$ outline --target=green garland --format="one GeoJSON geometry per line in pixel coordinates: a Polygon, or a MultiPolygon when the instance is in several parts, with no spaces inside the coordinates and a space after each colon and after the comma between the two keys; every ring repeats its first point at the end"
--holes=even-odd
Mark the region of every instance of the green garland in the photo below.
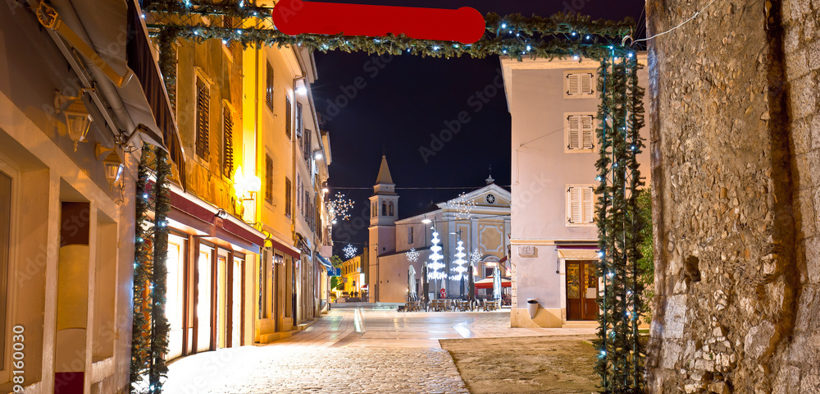
{"type": "Polygon", "coordinates": [[[151,357],[149,368],[149,393],[158,393],[162,391],[162,380],[166,375],[168,370],[164,359],[168,349],[168,342],[169,324],[165,316],[167,268],[166,263],[168,243],[168,236],[167,215],[170,205],[168,176],[170,176],[171,167],[167,159],[167,153],[159,147],[156,151],[156,181],[154,189],[155,196],[154,217],[154,252],[151,293],[152,309],[151,357]]]}
{"type": "Polygon", "coordinates": [[[640,341],[638,327],[643,310],[642,297],[643,289],[638,268],[643,224],[638,206],[637,199],[642,184],[637,156],[645,147],[639,133],[644,124],[643,113],[643,89],[638,86],[638,71],[640,67],[633,53],[610,48],[610,57],[601,61],[598,84],[601,95],[598,116],[601,123],[597,133],[601,146],[599,158],[596,163],[599,185],[596,191],[600,195],[597,210],[599,233],[600,258],[598,269],[604,284],[603,295],[599,299],[600,310],[598,337],[595,343],[599,351],[595,369],[601,377],[602,390],[606,392],[640,392],[644,387],[644,363],[645,353],[640,341]]]}
{"type": "Polygon", "coordinates": [[[130,378],[131,392],[161,393],[163,380],[167,372],[164,357],[167,352],[169,323],[165,317],[166,287],[167,270],[166,265],[168,231],[167,224],[167,215],[170,205],[168,193],[168,178],[170,174],[170,164],[167,160],[167,153],[159,148],[154,149],[145,143],[142,150],[136,186],[135,204],[136,208],[134,277],[133,284],[133,309],[130,378]],[[156,180],[150,194],[147,188],[148,180],[152,172],[151,164],[156,165],[156,180]],[[148,212],[152,210],[152,195],[154,218],[152,225],[148,212]],[[146,375],[148,387],[144,388],[146,375]],[[151,156],[157,157],[152,164],[151,156]]]}
{"type": "Polygon", "coordinates": [[[151,148],[146,144],[142,149],[135,191],[135,205],[136,209],[135,224],[135,248],[132,304],[133,308],[131,354],[130,381],[132,392],[138,392],[142,373],[147,368],[150,355],[150,324],[151,304],[147,302],[146,292],[151,276],[151,234],[147,224],[150,220],[148,214],[150,204],[147,184],[150,173],[150,158],[151,148]]]}

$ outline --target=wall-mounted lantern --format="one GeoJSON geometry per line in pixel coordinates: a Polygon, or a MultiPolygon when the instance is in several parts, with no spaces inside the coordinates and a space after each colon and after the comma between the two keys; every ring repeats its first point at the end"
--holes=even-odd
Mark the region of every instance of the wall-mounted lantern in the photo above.
{"type": "Polygon", "coordinates": [[[79,142],[85,142],[92,118],[83,100],[83,96],[87,89],[81,89],[77,96],[66,96],[57,91],[54,104],[56,112],[64,114],[68,135],[74,143],[74,151],[77,150],[79,142]]]}

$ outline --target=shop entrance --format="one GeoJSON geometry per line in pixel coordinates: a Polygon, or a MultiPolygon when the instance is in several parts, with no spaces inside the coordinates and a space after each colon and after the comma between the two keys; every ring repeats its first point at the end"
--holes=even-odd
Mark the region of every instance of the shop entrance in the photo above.
{"type": "Polygon", "coordinates": [[[598,291],[598,278],[596,272],[596,261],[566,261],[566,306],[567,320],[596,320],[598,311],[597,299],[598,291]]]}

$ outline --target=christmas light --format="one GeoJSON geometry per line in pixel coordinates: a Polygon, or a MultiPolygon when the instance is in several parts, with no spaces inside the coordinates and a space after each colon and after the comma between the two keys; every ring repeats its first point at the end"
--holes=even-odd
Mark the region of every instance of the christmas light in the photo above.
{"type": "Polygon", "coordinates": [[[443,247],[439,246],[440,241],[438,232],[434,230],[432,236],[432,245],[430,249],[432,253],[429,257],[429,260],[427,264],[428,270],[428,280],[432,280],[447,279],[447,274],[442,269],[446,266],[440,261],[444,258],[440,253],[443,247]]]}
{"type": "Polygon", "coordinates": [[[455,280],[460,280],[465,277],[468,270],[467,265],[467,261],[463,258],[467,256],[464,252],[463,241],[458,239],[457,243],[456,252],[454,255],[455,258],[453,262],[454,266],[451,270],[456,273],[449,278],[455,280]]]}
{"type": "Polygon", "coordinates": [[[410,249],[410,250],[405,253],[407,260],[412,263],[417,261],[420,255],[420,253],[413,248],[410,249]]]}
{"type": "Polygon", "coordinates": [[[350,219],[350,211],[355,207],[355,202],[347,198],[342,192],[337,192],[326,204],[328,213],[331,223],[336,224],[337,220],[342,220],[346,221],[350,219]]]}
{"type": "Polygon", "coordinates": [[[356,256],[358,249],[350,244],[347,244],[343,249],[344,255],[346,259],[350,259],[356,256]]]}
{"type": "Polygon", "coordinates": [[[476,265],[481,259],[481,254],[478,248],[475,248],[471,254],[470,253],[470,258],[471,264],[476,265]]]}
{"type": "Polygon", "coordinates": [[[475,201],[470,198],[464,193],[462,193],[456,199],[452,200],[449,204],[450,208],[455,210],[457,219],[467,219],[471,217],[471,212],[476,205],[475,201]]]}

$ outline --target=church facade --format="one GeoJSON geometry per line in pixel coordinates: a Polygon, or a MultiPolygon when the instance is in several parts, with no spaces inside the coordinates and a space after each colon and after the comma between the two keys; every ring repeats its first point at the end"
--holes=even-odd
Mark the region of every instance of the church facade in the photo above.
{"type": "Polygon", "coordinates": [[[467,266],[471,265],[477,281],[492,275],[494,268],[499,265],[502,277],[509,277],[510,217],[511,196],[509,191],[495,184],[490,176],[485,186],[438,204],[437,209],[411,217],[399,219],[398,204],[399,195],[392,179],[386,157],[383,156],[370,204],[369,251],[369,302],[405,302],[412,287],[420,297],[424,292],[422,277],[422,267],[429,259],[433,242],[433,232],[437,233],[443,267],[439,271],[447,274],[447,279],[429,281],[428,298],[438,298],[442,288],[450,298],[466,294],[466,276],[464,281],[454,278],[459,274],[456,261],[460,240],[467,266]],[[414,258],[406,253],[412,250],[418,254],[414,258]],[[475,262],[471,264],[471,258],[475,254],[475,262]],[[416,275],[411,275],[410,265],[416,275]]]}

